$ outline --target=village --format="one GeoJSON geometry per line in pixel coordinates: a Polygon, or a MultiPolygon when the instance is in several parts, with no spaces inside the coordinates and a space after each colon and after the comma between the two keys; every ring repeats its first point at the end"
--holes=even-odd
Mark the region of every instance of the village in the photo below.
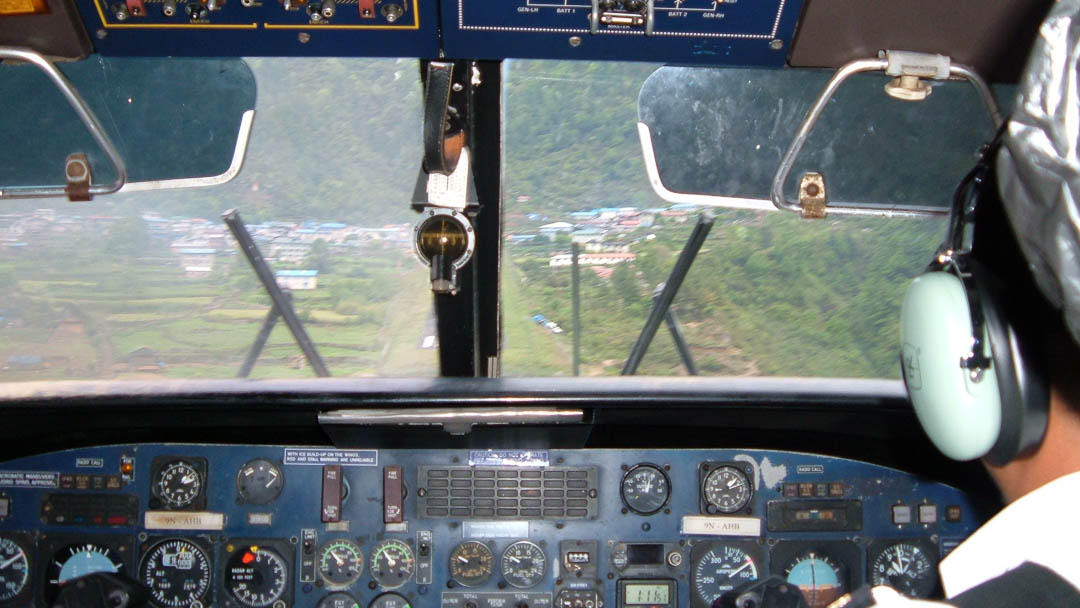
{"type": "MultiPolygon", "coordinates": [[[[89,239],[101,246],[99,267],[54,268],[49,280],[26,280],[12,271],[0,272],[0,278],[13,284],[0,304],[0,330],[7,330],[8,348],[3,349],[0,370],[11,372],[81,374],[167,373],[171,376],[205,372],[195,361],[231,361],[242,355],[265,313],[264,294],[245,264],[227,227],[219,220],[142,211],[136,217],[101,214],[80,214],[64,209],[39,208],[19,213],[0,214],[0,270],[32,266],[89,239]],[[138,295],[125,288],[122,280],[109,277],[108,265],[120,264],[143,288],[138,295]],[[121,250],[132,240],[126,257],[108,249],[119,238],[121,250]],[[237,292],[239,278],[249,281],[243,292],[237,292]],[[191,332],[213,332],[193,341],[191,332]]],[[[384,352],[371,340],[391,315],[378,291],[394,294],[425,318],[430,313],[422,307],[425,275],[412,250],[412,224],[404,223],[367,226],[331,221],[286,221],[260,218],[246,226],[282,287],[307,296],[297,302],[316,336],[325,333],[341,355],[339,366],[352,365],[359,371],[372,369],[371,351],[384,352]],[[354,287],[358,266],[376,272],[364,285],[382,285],[379,291],[354,287]],[[344,340],[346,333],[361,341],[358,352],[344,340]]],[[[619,265],[634,266],[637,245],[654,239],[664,225],[691,222],[697,209],[678,204],[663,208],[607,207],[559,213],[517,212],[506,218],[507,271],[523,256],[559,274],[572,265],[571,244],[580,246],[579,264],[607,282],[619,265]]],[[[424,350],[435,346],[421,325],[402,317],[393,330],[402,336],[389,340],[424,350]]],[[[516,310],[525,321],[555,335],[564,331],[557,322],[542,316],[555,310],[516,310]]],[[[277,341],[274,353],[288,348],[288,338],[277,341]]],[[[279,365],[297,366],[293,358],[279,365]]]]}

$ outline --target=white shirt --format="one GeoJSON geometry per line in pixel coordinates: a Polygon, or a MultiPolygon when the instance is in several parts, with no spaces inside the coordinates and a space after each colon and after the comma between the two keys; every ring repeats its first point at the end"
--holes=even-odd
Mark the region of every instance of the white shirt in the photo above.
{"type": "MultiPolygon", "coordinates": [[[[1032,562],[1048,568],[1080,589],[1080,561],[1077,557],[1080,538],[1080,472],[1075,472],[1045,484],[1008,505],[949,554],[938,566],[946,597],[953,597],[1016,568],[1025,562],[1032,562]]],[[[877,606],[913,608],[920,606],[942,606],[935,602],[909,600],[886,587],[875,587],[872,592],[877,606]]]]}

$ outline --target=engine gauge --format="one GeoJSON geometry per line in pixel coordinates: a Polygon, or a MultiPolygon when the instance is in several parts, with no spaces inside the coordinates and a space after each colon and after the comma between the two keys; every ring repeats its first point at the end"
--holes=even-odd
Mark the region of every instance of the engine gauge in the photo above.
{"type": "Polygon", "coordinates": [[[72,580],[88,575],[101,572],[121,574],[125,572],[125,563],[117,550],[102,543],[89,542],[68,545],[55,552],[46,572],[45,583],[45,597],[47,605],[53,605],[61,586],[72,580]]]}
{"type": "Polygon", "coordinates": [[[337,539],[326,544],[319,550],[318,565],[318,570],[321,577],[331,588],[342,588],[347,587],[355,582],[362,572],[364,563],[362,551],[358,545],[351,540],[343,539],[337,539]]]}
{"type": "Polygon", "coordinates": [[[785,568],[784,573],[788,582],[800,588],[810,608],[824,608],[847,592],[847,570],[839,563],[824,553],[811,549],[796,556],[785,568]]]}
{"type": "Polygon", "coordinates": [[[197,605],[208,605],[206,598],[210,589],[212,578],[210,560],[205,550],[190,540],[176,538],[163,540],[152,546],[142,558],[139,569],[139,581],[149,589],[152,604],[161,608],[184,608],[197,605]]]}
{"type": "Polygon", "coordinates": [[[887,585],[911,598],[926,598],[931,596],[937,588],[938,578],[935,565],[936,559],[930,555],[931,549],[916,541],[899,541],[876,549],[872,547],[870,551],[869,566],[869,575],[871,586],[887,585]]]}
{"type": "Polygon", "coordinates": [[[709,472],[704,482],[702,491],[709,510],[722,513],[734,513],[746,507],[749,503],[753,494],[752,482],[743,470],[731,465],[722,465],[709,472]]]}
{"type": "Polygon", "coordinates": [[[534,586],[542,580],[546,571],[546,559],[543,549],[535,543],[523,539],[510,545],[503,552],[500,563],[502,575],[507,583],[514,587],[521,588],[529,588],[534,586]]]}
{"type": "Polygon", "coordinates": [[[241,604],[253,608],[265,608],[272,605],[285,594],[290,574],[284,558],[271,548],[253,545],[239,548],[226,563],[224,586],[229,595],[241,604]]]}
{"type": "Polygon", "coordinates": [[[169,509],[179,509],[196,506],[196,501],[202,497],[205,489],[205,480],[204,476],[205,466],[192,459],[176,459],[159,465],[152,481],[152,494],[159,504],[155,505],[169,509]]]}
{"type": "Polygon", "coordinates": [[[359,608],[358,604],[352,596],[343,592],[336,592],[328,595],[318,602],[316,608],[359,608]]]}
{"type": "Polygon", "coordinates": [[[261,505],[270,503],[280,495],[284,484],[284,474],[276,464],[264,458],[257,458],[243,465],[237,475],[237,489],[240,499],[250,504],[261,505]]]}
{"type": "Polygon", "coordinates": [[[658,512],[667,505],[671,495],[671,486],[669,478],[662,469],[652,464],[642,463],[632,467],[623,476],[620,488],[620,494],[623,502],[630,511],[640,515],[648,515],[658,512]]]}
{"type": "Polygon", "coordinates": [[[373,600],[369,607],[370,608],[411,608],[410,604],[407,599],[395,593],[384,593],[373,600]]]}
{"type": "Polygon", "coordinates": [[[473,540],[460,543],[452,550],[449,560],[449,568],[452,579],[459,584],[466,587],[473,587],[481,585],[488,580],[493,573],[494,557],[490,549],[482,542],[473,540]]]}
{"type": "Polygon", "coordinates": [[[410,580],[413,572],[415,561],[413,553],[410,547],[402,541],[391,539],[380,542],[373,548],[370,568],[372,577],[383,589],[393,589],[401,586],[410,580]]]}
{"type": "Polygon", "coordinates": [[[706,551],[698,556],[698,548],[695,547],[692,569],[692,586],[694,593],[694,605],[711,608],[716,600],[725,593],[739,586],[759,578],[758,562],[747,547],[732,543],[714,543],[705,547],[706,551]]]}
{"type": "Polygon", "coordinates": [[[0,605],[16,598],[26,590],[29,579],[30,567],[26,549],[21,543],[10,537],[4,536],[0,538],[0,605]]]}

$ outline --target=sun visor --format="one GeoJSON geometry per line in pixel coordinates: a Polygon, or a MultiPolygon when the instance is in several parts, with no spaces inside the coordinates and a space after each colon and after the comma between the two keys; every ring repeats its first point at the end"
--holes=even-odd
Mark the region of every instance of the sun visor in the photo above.
{"type": "Polygon", "coordinates": [[[1041,27],[1020,86],[1020,91],[997,162],[999,185],[1006,209],[1036,280],[1045,296],[1063,311],[1074,340],[1080,344],[1080,80],[1076,71],[1080,60],[1080,0],[1062,0],[1056,4],[1041,27]]]}

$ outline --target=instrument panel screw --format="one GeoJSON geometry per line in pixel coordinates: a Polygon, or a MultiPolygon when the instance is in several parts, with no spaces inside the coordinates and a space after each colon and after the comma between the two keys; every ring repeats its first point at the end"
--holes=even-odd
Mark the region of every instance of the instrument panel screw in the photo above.
{"type": "Polygon", "coordinates": [[[306,32],[302,32],[298,34],[298,40],[301,44],[305,44],[309,42],[311,38],[310,34],[306,32]]]}
{"type": "Polygon", "coordinates": [[[570,46],[575,48],[580,46],[582,42],[581,37],[577,36],[571,36],[568,41],[570,46]]]}
{"type": "Polygon", "coordinates": [[[106,38],[108,34],[107,30],[103,29],[98,29],[95,33],[97,38],[100,39],[104,39],[106,38]]]}
{"type": "Polygon", "coordinates": [[[784,45],[783,41],[779,39],[775,39],[770,42],[769,47],[773,50],[781,50],[784,45]]]}

